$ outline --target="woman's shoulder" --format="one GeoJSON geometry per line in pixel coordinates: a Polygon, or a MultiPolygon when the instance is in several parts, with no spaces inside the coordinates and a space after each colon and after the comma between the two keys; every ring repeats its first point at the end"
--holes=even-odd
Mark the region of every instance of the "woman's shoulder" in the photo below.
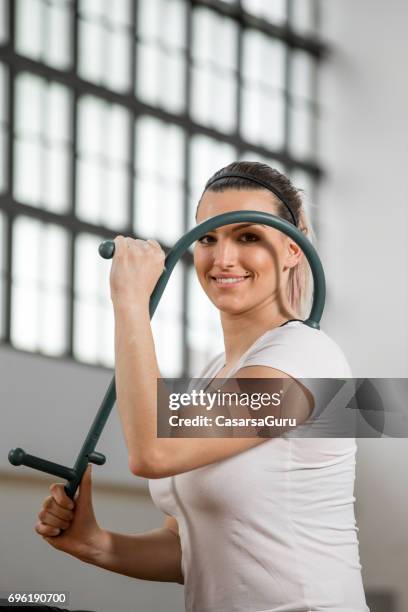
{"type": "Polygon", "coordinates": [[[296,377],[332,377],[347,378],[352,377],[351,369],[345,356],[338,343],[322,330],[312,328],[301,321],[295,320],[273,329],[267,331],[256,341],[245,355],[241,367],[252,365],[269,365],[296,377]]]}

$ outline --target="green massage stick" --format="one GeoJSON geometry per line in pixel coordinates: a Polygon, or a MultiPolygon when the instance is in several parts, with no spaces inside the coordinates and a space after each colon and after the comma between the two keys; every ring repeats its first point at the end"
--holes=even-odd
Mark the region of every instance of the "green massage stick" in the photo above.
{"type": "MultiPolygon", "coordinates": [[[[277,216],[262,212],[249,210],[231,212],[215,216],[196,226],[182,237],[169,252],[165,260],[165,269],[159,279],[151,296],[149,306],[150,318],[152,318],[175,265],[191,244],[209,232],[219,227],[231,224],[246,222],[270,226],[282,232],[294,240],[302,250],[308,261],[311,268],[314,284],[313,302],[309,318],[302,323],[318,330],[325,303],[325,278],[322,264],[316,251],[308,238],[292,224],[277,216]]],[[[10,451],[8,457],[11,464],[15,466],[23,465],[66,479],[65,491],[69,497],[73,498],[89,462],[99,465],[105,464],[106,459],[104,455],[95,451],[96,446],[116,399],[115,378],[113,378],[109,386],[72,469],[56,463],[28,454],[22,448],[16,448],[10,451]]],[[[99,253],[103,258],[108,259],[113,258],[115,246],[114,241],[104,241],[99,247],[99,253]]]]}

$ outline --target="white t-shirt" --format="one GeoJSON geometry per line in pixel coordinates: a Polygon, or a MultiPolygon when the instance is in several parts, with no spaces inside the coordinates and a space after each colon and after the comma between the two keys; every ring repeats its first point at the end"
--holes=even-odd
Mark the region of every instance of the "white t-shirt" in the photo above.
{"type": "MultiPolygon", "coordinates": [[[[354,508],[355,438],[291,438],[286,436],[272,439],[228,459],[171,477],[150,480],[149,485],[153,501],[164,513],[175,517],[179,526],[185,594],[186,612],[307,612],[311,611],[368,612],[363,591],[354,508]]],[[[282,326],[268,331],[255,341],[225,377],[230,377],[241,368],[250,365],[263,365],[278,369],[296,378],[318,377],[347,378],[352,376],[349,365],[338,345],[320,330],[313,329],[298,321],[290,321],[282,326]]],[[[214,358],[201,374],[202,378],[213,378],[224,364],[225,357],[223,353],[214,358]]]]}

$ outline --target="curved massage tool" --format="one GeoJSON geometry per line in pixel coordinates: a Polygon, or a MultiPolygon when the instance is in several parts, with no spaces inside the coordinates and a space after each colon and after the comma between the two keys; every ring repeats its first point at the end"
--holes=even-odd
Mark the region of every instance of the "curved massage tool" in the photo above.
{"type": "MultiPolygon", "coordinates": [[[[152,318],[176,263],[192,243],[209,232],[219,227],[235,223],[248,222],[267,225],[281,231],[295,241],[302,250],[308,261],[311,268],[314,284],[313,302],[309,317],[303,323],[318,330],[320,321],[324,309],[326,289],[324,271],[318,255],[310,241],[292,224],[274,215],[256,211],[236,211],[215,216],[198,225],[184,235],[169,252],[165,260],[165,269],[159,279],[151,296],[149,306],[150,318],[152,318]]],[[[23,465],[66,479],[65,491],[69,497],[73,498],[89,462],[102,466],[106,460],[104,455],[94,450],[116,400],[115,378],[113,378],[109,386],[72,469],[26,453],[22,448],[16,448],[10,451],[8,457],[11,464],[16,466],[23,465]]],[[[113,241],[105,241],[99,247],[99,254],[107,260],[114,256],[115,245],[113,241]]]]}

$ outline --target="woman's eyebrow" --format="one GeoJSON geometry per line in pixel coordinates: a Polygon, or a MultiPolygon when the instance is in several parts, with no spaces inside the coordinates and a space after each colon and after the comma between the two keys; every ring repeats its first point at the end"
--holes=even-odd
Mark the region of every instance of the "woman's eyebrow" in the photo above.
{"type": "MultiPolygon", "coordinates": [[[[243,223],[245,224],[240,224],[240,225],[233,228],[232,231],[234,232],[242,229],[247,227],[256,226],[267,227],[263,224],[249,223],[243,223]]],[[[217,229],[213,229],[215,230],[211,230],[215,233],[217,233],[217,229]]]]}

